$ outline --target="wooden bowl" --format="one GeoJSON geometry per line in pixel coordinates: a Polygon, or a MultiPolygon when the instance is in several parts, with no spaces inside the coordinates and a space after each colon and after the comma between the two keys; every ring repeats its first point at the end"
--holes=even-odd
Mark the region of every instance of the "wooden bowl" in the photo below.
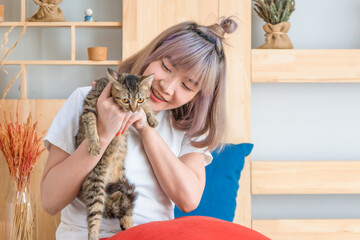
{"type": "Polygon", "coordinates": [[[88,56],[89,60],[98,61],[103,61],[107,60],[107,47],[92,47],[88,48],[88,56]]]}

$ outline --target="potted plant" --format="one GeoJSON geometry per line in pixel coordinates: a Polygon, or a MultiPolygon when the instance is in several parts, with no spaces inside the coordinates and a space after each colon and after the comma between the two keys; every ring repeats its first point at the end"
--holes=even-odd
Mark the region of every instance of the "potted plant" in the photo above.
{"type": "Polygon", "coordinates": [[[267,23],[263,27],[266,36],[265,40],[265,44],[261,45],[258,49],[292,49],[293,46],[287,34],[290,28],[290,24],[288,21],[291,14],[295,9],[295,0],[252,0],[255,2],[254,7],[255,12],[267,23]]]}

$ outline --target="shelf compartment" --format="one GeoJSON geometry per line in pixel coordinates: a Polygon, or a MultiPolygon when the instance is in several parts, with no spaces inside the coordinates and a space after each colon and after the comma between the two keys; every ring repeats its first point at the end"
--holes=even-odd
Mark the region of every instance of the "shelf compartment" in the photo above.
{"type": "Polygon", "coordinates": [[[320,83],[345,83],[349,82],[351,83],[360,82],[360,49],[352,49],[342,50],[338,49],[334,50],[293,50],[295,49],[285,50],[266,49],[268,50],[252,49],[252,83],[274,83],[278,82],[287,83],[313,82],[320,83]]]}
{"type": "MultiPolygon", "coordinates": [[[[30,27],[116,27],[121,28],[122,26],[122,22],[28,22],[27,26],[30,27]]],[[[0,22],[0,27],[22,26],[23,26],[27,23],[25,22],[2,22],[1,24],[0,22]]]]}

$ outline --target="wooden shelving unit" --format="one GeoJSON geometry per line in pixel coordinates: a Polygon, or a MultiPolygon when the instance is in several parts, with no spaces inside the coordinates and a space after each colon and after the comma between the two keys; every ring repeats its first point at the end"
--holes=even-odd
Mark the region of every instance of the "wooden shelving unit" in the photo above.
{"type": "Polygon", "coordinates": [[[279,50],[266,49],[268,50],[252,49],[252,83],[278,83],[282,82],[291,83],[311,82],[318,83],[351,83],[360,82],[360,50],[354,49],[316,50],[301,49],[279,50]]]}
{"type": "MultiPolygon", "coordinates": [[[[29,27],[122,27],[122,23],[120,22],[28,22],[27,25],[29,27]]],[[[25,22],[2,22],[1,24],[0,22],[0,27],[22,26],[23,26],[27,23],[25,22]]]]}
{"type": "Polygon", "coordinates": [[[6,65],[23,65],[21,64],[28,65],[118,65],[122,62],[121,61],[117,60],[97,61],[83,60],[30,60],[20,61],[14,60],[12,61],[4,61],[5,66],[6,65]]]}
{"type": "Polygon", "coordinates": [[[83,60],[76,60],[76,27],[84,28],[82,27],[97,28],[107,27],[116,28],[122,28],[122,22],[30,22],[26,23],[26,0],[21,0],[21,22],[6,22],[0,23],[0,27],[22,27],[27,26],[27,28],[32,27],[42,27],[46,28],[61,27],[69,27],[71,30],[71,60],[26,60],[24,61],[22,60],[4,61],[4,65],[20,65],[22,73],[21,76],[21,99],[27,99],[27,92],[26,94],[27,84],[26,69],[27,65],[91,65],[116,65],[120,64],[120,60],[97,61],[83,60]]]}

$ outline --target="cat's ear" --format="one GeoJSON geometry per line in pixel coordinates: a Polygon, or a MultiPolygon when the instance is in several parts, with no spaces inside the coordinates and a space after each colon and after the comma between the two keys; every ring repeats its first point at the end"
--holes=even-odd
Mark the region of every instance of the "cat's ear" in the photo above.
{"type": "Polygon", "coordinates": [[[107,73],[107,78],[111,81],[117,82],[118,78],[118,76],[117,72],[109,68],[106,70],[108,70],[107,73]]]}
{"type": "Polygon", "coordinates": [[[142,78],[141,83],[145,85],[146,87],[150,88],[152,84],[152,82],[155,76],[155,74],[150,74],[152,75],[144,76],[142,78]]]}

